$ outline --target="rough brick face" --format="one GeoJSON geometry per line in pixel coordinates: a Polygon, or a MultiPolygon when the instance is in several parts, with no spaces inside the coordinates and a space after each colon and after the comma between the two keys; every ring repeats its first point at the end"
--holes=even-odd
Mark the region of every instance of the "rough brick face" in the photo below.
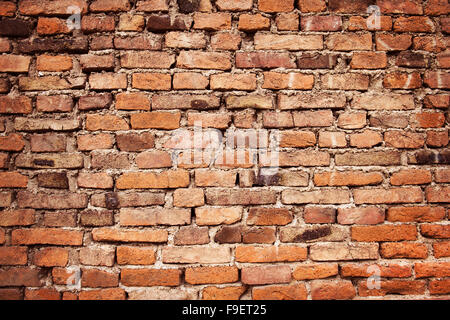
{"type": "Polygon", "coordinates": [[[320,299],[419,299],[447,298],[450,293],[449,250],[450,157],[449,148],[450,63],[448,51],[450,6],[443,0],[137,0],[21,0],[0,2],[0,299],[52,300],[219,299],[313,300],[320,299]],[[67,23],[72,5],[81,9],[81,30],[72,30],[67,23]],[[380,269],[381,282],[377,289],[368,285],[374,266],[380,269]],[[373,24],[367,9],[376,4],[380,9],[380,26],[373,24]],[[79,288],[69,285],[80,270],[79,288]]]}

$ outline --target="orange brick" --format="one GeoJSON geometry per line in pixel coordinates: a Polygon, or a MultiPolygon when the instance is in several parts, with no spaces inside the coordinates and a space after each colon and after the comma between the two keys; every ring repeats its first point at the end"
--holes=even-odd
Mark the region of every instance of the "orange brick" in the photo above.
{"type": "Polygon", "coordinates": [[[121,283],[126,286],[178,286],[180,283],[181,271],[177,269],[122,269],[120,277],[121,283]]]}
{"type": "Polygon", "coordinates": [[[350,281],[342,280],[335,281],[321,280],[316,280],[311,283],[311,295],[313,300],[329,300],[352,299],[356,295],[356,291],[353,285],[350,281]]]}
{"type": "Polygon", "coordinates": [[[260,247],[238,246],[236,249],[236,261],[241,262],[257,263],[266,262],[289,262],[306,260],[307,256],[307,252],[306,248],[300,247],[291,246],[269,247],[260,247]]]}
{"type": "Polygon", "coordinates": [[[389,241],[412,240],[416,240],[417,236],[417,231],[416,226],[412,225],[381,225],[379,226],[355,226],[351,228],[352,234],[352,239],[356,241],[372,242],[375,241],[389,241]]]}
{"type": "Polygon", "coordinates": [[[238,281],[238,269],[235,267],[225,267],[203,267],[187,268],[185,272],[185,279],[187,283],[192,284],[211,284],[232,283],[238,281]]]}
{"type": "Polygon", "coordinates": [[[428,250],[426,245],[420,243],[400,242],[398,243],[392,242],[381,243],[380,252],[381,256],[389,259],[396,258],[419,259],[425,259],[428,255],[428,250]]]}
{"type": "Polygon", "coordinates": [[[308,295],[307,294],[307,290],[305,284],[296,284],[292,285],[271,286],[259,287],[254,287],[252,290],[252,296],[254,300],[306,300],[308,295]]]}
{"type": "Polygon", "coordinates": [[[321,279],[330,277],[334,276],[338,274],[338,265],[335,263],[326,263],[322,264],[306,264],[300,265],[294,269],[293,274],[293,278],[296,280],[302,280],[321,279]]]}

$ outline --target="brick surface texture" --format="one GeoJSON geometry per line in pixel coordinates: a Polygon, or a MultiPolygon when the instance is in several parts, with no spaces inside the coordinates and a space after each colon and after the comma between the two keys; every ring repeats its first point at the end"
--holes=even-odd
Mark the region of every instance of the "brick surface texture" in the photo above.
{"type": "Polygon", "coordinates": [[[0,299],[226,299],[284,299],[305,300],[328,299],[450,299],[450,153],[449,144],[450,58],[450,3],[437,0],[93,0],[0,0],[0,299]],[[380,16],[366,12],[373,4],[379,7],[380,16]]]}

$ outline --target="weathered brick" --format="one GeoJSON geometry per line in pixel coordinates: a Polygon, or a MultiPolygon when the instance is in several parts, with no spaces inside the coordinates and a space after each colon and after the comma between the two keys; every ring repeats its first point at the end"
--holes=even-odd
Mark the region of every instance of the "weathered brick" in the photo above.
{"type": "Polygon", "coordinates": [[[236,257],[236,261],[241,262],[255,263],[278,262],[286,262],[301,261],[306,260],[307,254],[306,248],[293,246],[268,247],[238,246],[235,253],[236,257]]]}
{"type": "Polygon", "coordinates": [[[286,265],[279,265],[281,266],[247,267],[243,267],[241,270],[241,280],[244,284],[253,285],[273,284],[278,283],[289,283],[291,280],[291,268],[286,265]]]}
{"type": "Polygon", "coordinates": [[[293,272],[293,278],[296,280],[304,280],[321,279],[330,277],[334,276],[338,274],[338,265],[335,263],[324,263],[322,264],[302,264],[295,268],[293,272]]]}
{"type": "Polygon", "coordinates": [[[69,252],[67,249],[61,248],[43,248],[34,254],[33,263],[38,266],[45,267],[52,267],[57,266],[62,267],[66,266],[68,262],[69,252]]]}
{"type": "Polygon", "coordinates": [[[420,243],[404,242],[386,242],[381,244],[380,249],[380,255],[385,258],[392,259],[398,258],[417,259],[425,259],[428,255],[428,250],[426,245],[420,243]]]}
{"type": "Polygon", "coordinates": [[[35,211],[32,209],[17,209],[11,210],[0,211],[0,226],[8,227],[9,226],[29,226],[35,224],[35,211]]]}
{"type": "Polygon", "coordinates": [[[378,259],[378,244],[374,243],[351,243],[353,244],[340,243],[324,244],[320,243],[318,244],[313,244],[310,248],[310,258],[314,261],[328,261],[351,260],[371,260],[378,259]]]}
{"type": "Polygon", "coordinates": [[[66,230],[55,228],[34,228],[30,229],[14,229],[11,235],[13,245],[14,244],[22,244],[27,245],[40,244],[63,245],[77,246],[82,245],[83,241],[83,232],[81,231],[66,230]]]}
{"type": "Polygon", "coordinates": [[[168,234],[166,230],[157,229],[153,230],[148,230],[150,229],[140,231],[138,230],[129,230],[123,229],[119,230],[114,228],[109,228],[106,227],[102,228],[97,228],[92,230],[92,236],[94,241],[113,242],[141,242],[162,243],[167,242],[168,234]]]}
{"type": "MultiPolygon", "coordinates": [[[[114,248],[109,247],[105,247],[84,247],[79,250],[79,258],[80,262],[84,265],[99,266],[106,266],[110,267],[114,265],[115,253],[114,248]]],[[[119,257],[118,260],[119,262],[119,257]]]]}
{"type": "Polygon", "coordinates": [[[199,225],[211,225],[228,224],[232,224],[240,220],[242,215],[242,209],[237,207],[221,208],[208,208],[203,207],[203,208],[195,208],[196,222],[199,225]]]}
{"type": "Polygon", "coordinates": [[[416,226],[412,225],[398,225],[394,226],[386,225],[382,225],[378,226],[356,226],[352,227],[352,239],[356,241],[363,241],[367,242],[378,241],[390,241],[411,240],[415,240],[417,237],[417,231],[416,226]]]}
{"type": "Polygon", "coordinates": [[[337,219],[338,223],[343,224],[377,224],[383,223],[385,218],[384,210],[380,209],[376,207],[361,207],[357,208],[338,208],[338,214],[337,219]]]}
{"type": "Polygon", "coordinates": [[[278,35],[262,33],[257,33],[254,38],[255,48],[257,50],[289,50],[293,51],[304,50],[319,50],[323,49],[323,37],[320,35],[278,35]]]}
{"type": "Polygon", "coordinates": [[[223,247],[219,248],[203,247],[167,247],[162,249],[162,261],[165,263],[186,263],[193,264],[191,263],[212,264],[229,263],[231,259],[231,253],[229,248],[223,247]]]}
{"type": "Polygon", "coordinates": [[[0,265],[26,265],[27,263],[27,254],[28,250],[27,247],[17,246],[3,246],[1,247],[0,248],[0,265]]]}
{"type": "Polygon", "coordinates": [[[307,290],[304,284],[294,284],[292,285],[266,286],[262,287],[254,287],[252,290],[252,298],[255,300],[307,300],[307,290]]]}
{"type": "Polygon", "coordinates": [[[203,267],[187,268],[185,272],[185,281],[190,284],[213,284],[230,283],[237,282],[239,277],[238,274],[238,270],[236,267],[222,266],[220,267],[203,267]]]}
{"type": "Polygon", "coordinates": [[[369,289],[366,281],[359,282],[358,289],[359,295],[363,297],[370,296],[383,296],[389,294],[412,295],[422,295],[425,291],[425,281],[398,280],[386,280],[380,282],[380,288],[378,289],[375,288],[369,289]]]}
{"type": "Polygon", "coordinates": [[[353,285],[351,281],[343,280],[332,281],[324,280],[316,280],[311,283],[311,296],[313,300],[333,300],[352,299],[356,294],[356,290],[353,285]]]}

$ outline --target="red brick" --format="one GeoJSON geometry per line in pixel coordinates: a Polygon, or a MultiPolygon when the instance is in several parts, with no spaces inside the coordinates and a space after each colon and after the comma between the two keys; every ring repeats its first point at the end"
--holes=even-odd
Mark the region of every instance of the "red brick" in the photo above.
{"type": "Polygon", "coordinates": [[[180,112],[169,113],[171,112],[152,112],[148,113],[131,114],[131,125],[133,129],[146,129],[150,128],[170,130],[179,128],[180,124],[181,114],[180,112]]]}
{"type": "Polygon", "coordinates": [[[425,191],[425,196],[427,201],[430,202],[450,202],[450,186],[442,186],[437,187],[427,187],[425,191]]]}
{"type": "Polygon", "coordinates": [[[6,54],[8,55],[0,55],[0,72],[20,73],[24,72],[28,72],[31,60],[31,58],[26,56],[14,55],[10,54],[12,55],[6,54]]]}
{"type": "Polygon", "coordinates": [[[384,296],[389,294],[408,295],[423,295],[425,292],[425,288],[426,284],[425,281],[399,280],[381,280],[380,283],[380,289],[369,289],[367,285],[367,281],[361,281],[358,286],[358,292],[361,297],[374,296],[384,296]]]}
{"type": "Polygon", "coordinates": [[[120,18],[118,27],[119,31],[136,31],[140,32],[144,30],[145,24],[145,20],[144,16],[140,15],[128,14],[123,14],[119,16],[121,17],[120,18]]]}
{"type": "Polygon", "coordinates": [[[236,257],[236,261],[244,263],[262,263],[271,262],[273,263],[278,262],[288,262],[301,261],[306,260],[307,256],[307,249],[305,248],[293,246],[267,247],[238,246],[235,253],[236,257]]]}
{"type": "Polygon", "coordinates": [[[147,152],[143,152],[138,155],[135,160],[138,167],[141,168],[166,168],[172,166],[172,161],[170,153],[163,151],[149,151],[147,152]]]}
{"type": "Polygon", "coordinates": [[[89,151],[99,149],[111,149],[114,143],[114,139],[113,135],[105,133],[100,133],[93,135],[89,134],[77,136],[77,144],[78,150],[83,151],[89,151]]]}
{"type": "Polygon", "coordinates": [[[32,101],[29,97],[23,96],[14,97],[10,96],[0,96],[0,113],[13,114],[23,113],[24,114],[28,114],[32,112],[32,101]]]}
{"type": "Polygon", "coordinates": [[[422,87],[422,80],[420,74],[414,72],[412,73],[394,72],[385,76],[383,82],[383,87],[391,89],[416,89],[422,87]]]}
{"type": "Polygon", "coordinates": [[[428,250],[427,246],[421,243],[403,242],[386,242],[381,244],[380,251],[381,257],[389,259],[423,259],[427,258],[428,254],[428,250]]]}
{"type": "Polygon", "coordinates": [[[296,280],[302,280],[321,279],[330,277],[334,276],[338,274],[338,265],[334,263],[324,263],[322,264],[302,264],[297,267],[293,272],[293,278],[296,280]]]}
{"type": "Polygon", "coordinates": [[[239,17],[239,22],[238,29],[240,30],[247,31],[268,30],[270,29],[270,19],[269,19],[265,17],[260,14],[241,14],[239,17]]]}
{"type": "Polygon", "coordinates": [[[251,208],[248,215],[247,222],[248,225],[285,225],[290,223],[293,219],[293,217],[289,210],[282,208],[251,208]]]}
{"type": "Polygon", "coordinates": [[[1,289],[0,290],[0,300],[23,300],[23,294],[21,289],[19,288],[3,288],[1,289]]]}
{"type": "Polygon", "coordinates": [[[88,72],[106,70],[110,70],[114,69],[114,56],[112,55],[101,55],[88,54],[84,55],[80,55],[80,64],[83,71],[88,72]]]}
{"type": "Polygon", "coordinates": [[[411,35],[403,34],[395,35],[397,34],[377,34],[375,38],[376,44],[376,49],[382,51],[399,51],[406,50],[410,48],[412,44],[412,39],[411,35]]]}
{"type": "Polygon", "coordinates": [[[412,169],[406,169],[401,171],[393,173],[390,180],[391,185],[395,185],[416,184],[424,184],[431,183],[431,174],[428,170],[412,169]]]}
{"type": "Polygon", "coordinates": [[[25,295],[24,300],[60,300],[61,298],[61,294],[56,289],[50,288],[42,288],[40,289],[25,289],[25,295]]]}
{"type": "Polygon", "coordinates": [[[401,32],[435,32],[435,26],[432,20],[428,17],[412,16],[414,17],[400,17],[395,20],[393,27],[394,31],[401,32]]]}
{"type": "Polygon", "coordinates": [[[202,299],[205,300],[239,300],[246,290],[246,286],[238,286],[218,287],[208,286],[202,290],[202,299]]]}
{"type": "Polygon", "coordinates": [[[104,90],[125,89],[127,86],[127,75],[123,73],[119,73],[115,74],[111,73],[94,73],[89,76],[89,82],[91,89],[96,90],[104,90]]]}
{"type": "Polygon", "coordinates": [[[79,250],[79,257],[80,263],[84,265],[99,266],[106,266],[110,267],[114,265],[115,256],[115,252],[114,248],[106,247],[84,247],[79,250]]]}
{"type": "Polygon", "coordinates": [[[24,267],[14,267],[7,270],[0,270],[0,286],[4,287],[5,286],[22,286],[37,287],[43,285],[40,274],[40,270],[36,268],[24,267]]]}
{"type": "Polygon", "coordinates": [[[78,187],[84,188],[105,189],[109,189],[113,187],[113,180],[111,176],[110,176],[106,173],[85,173],[81,172],[78,176],[77,181],[78,187]]]}
{"type": "Polygon", "coordinates": [[[187,171],[181,170],[173,170],[171,171],[165,171],[159,174],[151,172],[135,172],[123,173],[116,181],[116,187],[119,189],[142,189],[155,188],[157,189],[187,187],[189,184],[189,175],[187,171]]]}
{"type": "Polygon", "coordinates": [[[367,18],[359,16],[351,16],[348,21],[348,30],[350,31],[354,31],[369,30],[373,31],[377,30],[382,31],[390,31],[392,28],[392,18],[389,16],[380,16],[380,23],[379,25],[368,23],[372,21],[367,18]]]}
{"type": "Polygon", "coordinates": [[[122,118],[118,116],[112,115],[108,115],[88,114],[86,117],[86,129],[90,131],[94,131],[103,130],[109,131],[128,130],[129,128],[128,123],[122,118]]]}
{"type": "Polygon", "coordinates": [[[89,7],[90,11],[95,12],[111,12],[126,11],[130,9],[130,5],[128,0],[97,0],[93,2],[92,2],[89,7]]]}
{"type": "Polygon", "coordinates": [[[155,263],[156,259],[155,250],[151,248],[131,247],[127,246],[121,246],[117,248],[117,263],[121,265],[150,265],[155,263]]]}
{"type": "Polygon", "coordinates": [[[252,298],[255,300],[307,300],[307,290],[304,284],[295,284],[291,285],[270,286],[258,287],[254,287],[252,290],[252,298]]]}
{"type": "Polygon", "coordinates": [[[387,216],[387,221],[398,222],[431,222],[443,220],[445,217],[445,209],[442,207],[416,206],[418,207],[392,207],[388,209],[387,216]]]}
{"type": "Polygon", "coordinates": [[[360,171],[346,171],[342,172],[336,171],[331,172],[316,173],[314,176],[314,181],[315,185],[320,186],[339,186],[348,185],[352,186],[359,185],[367,185],[378,184],[383,181],[383,176],[377,172],[373,172],[367,173],[360,171]]]}
{"type": "Polygon", "coordinates": [[[426,71],[424,77],[424,82],[428,87],[433,88],[437,88],[446,89],[450,88],[450,72],[440,71],[426,71]]]}
{"type": "Polygon", "coordinates": [[[301,31],[338,31],[342,29],[342,21],[341,17],[337,16],[306,16],[301,18],[301,31]]]}
{"type": "Polygon", "coordinates": [[[379,226],[355,226],[351,228],[352,234],[352,240],[359,241],[369,242],[380,241],[389,241],[412,240],[417,240],[417,231],[416,226],[412,225],[381,225],[379,226]]]}
{"type": "Polygon", "coordinates": [[[35,223],[35,211],[32,209],[12,209],[10,210],[0,211],[0,226],[27,226],[31,225],[35,223]]]}
{"type": "Polygon", "coordinates": [[[45,267],[52,267],[56,266],[63,267],[67,265],[68,261],[69,253],[67,249],[61,248],[45,248],[40,250],[34,254],[33,263],[38,266],[45,267]]]}
{"type": "Polygon", "coordinates": [[[178,286],[180,283],[181,271],[177,269],[122,269],[120,277],[121,283],[126,286],[178,286]]]}
{"type": "Polygon", "coordinates": [[[289,68],[295,68],[295,62],[291,60],[289,54],[285,52],[236,52],[236,68],[276,68],[280,67],[289,68]]]}
{"type": "Polygon", "coordinates": [[[28,177],[19,173],[20,172],[14,172],[10,171],[8,172],[0,172],[0,188],[26,188],[28,184],[28,177]]]}
{"type": "Polygon", "coordinates": [[[433,249],[434,255],[436,258],[449,257],[450,255],[450,241],[444,241],[442,242],[437,242],[433,243],[433,249]]]}
{"type": "Polygon", "coordinates": [[[278,266],[274,266],[244,267],[241,270],[241,279],[242,283],[250,285],[261,285],[266,284],[285,283],[289,283],[291,280],[291,268],[286,265],[282,265],[278,266]]]}
{"type": "Polygon", "coordinates": [[[151,242],[158,243],[167,242],[168,234],[166,230],[139,230],[118,230],[111,228],[103,227],[105,228],[99,228],[93,229],[92,233],[92,237],[94,241],[98,241],[131,242],[151,242]]]}
{"type": "Polygon", "coordinates": [[[422,134],[413,132],[401,131],[389,131],[384,133],[384,139],[387,146],[401,149],[399,148],[413,149],[422,147],[425,143],[425,139],[423,138],[422,134]]]}
{"type": "Polygon", "coordinates": [[[278,16],[277,16],[275,21],[277,26],[277,30],[280,31],[295,31],[299,30],[299,16],[297,13],[293,12],[291,13],[282,13],[278,16]]]}
{"type": "Polygon", "coordinates": [[[238,271],[237,267],[220,266],[222,267],[203,267],[187,268],[185,272],[185,281],[190,284],[213,284],[230,283],[237,282],[239,278],[238,271]]]}
{"type": "Polygon", "coordinates": [[[0,247],[0,265],[26,265],[27,263],[27,251],[28,253],[27,247],[17,246],[19,247],[13,246],[9,247],[5,246],[1,246],[3,247],[0,247]]]}
{"type": "Polygon", "coordinates": [[[177,59],[177,67],[185,69],[212,69],[227,70],[231,69],[231,58],[228,53],[214,52],[208,52],[186,51],[181,51],[177,59]]]}
{"type": "Polygon", "coordinates": [[[0,137],[0,150],[3,151],[16,151],[14,152],[22,151],[25,145],[25,144],[24,140],[22,136],[18,134],[13,133],[6,136],[4,136],[0,137]]]}
{"type": "Polygon", "coordinates": [[[450,285],[450,281],[446,279],[444,280],[434,280],[430,281],[429,286],[429,290],[431,294],[446,294],[450,293],[450,289],[449,291],[450,285]]]}
{"type": "Polygon", "coordinates": [[[328,74],[321,76],[322,87],[323,89],[338,90],[367,90],[369,86],[370,80],[369,76],[361,74],[351,73],[344,74],[328,74]]]}
{"type": "Polygon", "coordinates": [[[383,13],[395,13],[415,15],[419,15],[423,14],[422,5],[417,2],[419,1],[409,0],[394,1],[392,0],[378,0],[377,3],[383,13]]]}
{"type": "Polygon", "coordinates": [[[214,51],[215,50],[238,50],[240,46],[242,40],[239,34],[227,33],[218,33],[211,36],[211,45],[214,51]]]}
{"type": "Polygon", "coordinates": [[[273,89],[279,90],[280,89],[294,89],[305,90],[312,89],[314,85],[314,76],[305,74],[297,73],[286,73],[288,74],[273,72],[264,72],[264,82],[262,88],[273,89]]]}
{"type": "Polygon", "coordinates": [[[366,224],[364,225],[373,224],[379,224],[384,222],[385,215],[384,214],[384,210],[380,209],[376,207],[361,207],[357,208],[338,208],[338,214],[337,219],[338,223],[343,224],[366,224]]]}
{"type": "MultiPolygon", "coordinates": [[[[145,132],[140,134],[136,133],[128,133],[120,134],[116,135],[117,148],[122,151],[141,151],[153,148],[155,147],[155,136],[149,132],[145,132]]],[[[138,155],[137,160],[140,155],[138,155]]]]}
{"type": "Polygon", "coordinates": [[[88,33],[107,32],[114,31],[115,27],[115,22],[114,17],[110,16],[94,16],[90,15],[86,16],[86,15],[82,17],[81,22],[81,29],[84,33],[88,33]]]}
{"type": "Polygon", "coordinates": [[[341,34],[333,34],[328,37],[326,43],[328,49],[338,51],[366,50],[372,50],[372,38],[370,34],[364,34],[344,33],[341,34]]]}
{"type": "Polygon", "coordinates": [[[421,225],[420,231],[423,236],[431,238],[437,238],[446,239],[450,238],[450,229],[449,225],[440,225],[434,224],[436,225],[430,224],[426,224],[428,225],[421,225]]]}
{"type": "Polygon", "coordinates": [[[372,268],[377,267],[379,270],[379,276],[389,278],[405,278],[410,277],[412,273],[412,269],[410,266],[406,266],[397,264],[379,265],[373,264],[346,264],[341,266],[340,273],[342,277],[371,277],[375,275],[372,268]]]}
{"type": "Polygon", "coordinates": [[[67,15],[68,7],[72,6],[76,6],[80,8],[83,14],[87,12],[87,1],[83,0],[61,0],[56,2],[49,0],[40,1],[34,0],[22,0],[19,4],[19,12],[25,15],[40,15],[44,14],[49,15],[67,15]]]}
{"type": "Polygon", "coordinates": [[[126,293],[124,289],[120,288],[109,288],[107,289],[92,290],[86,291],[81,291],[79,294],[79,300],[125,300],[126,298],[126,293]]]}
{"type": "Polygon", "coordinates": [[[245,90],[250,91],[255,90],[257,85],[256,82],[257,82],[256,75],[252,74],[231,74],[223,73],[221,74],[215,74],[211,75],[210,80],[210,88],[213,90],[245,90]]]}
{"type": "Polygon", "coordinates": [[[96,288],[103,287],[101,288],[110,287],[114,287],[118,285],[119,277],[118,273],[111,272],[98,269],[82,269],[81,285],[84,287],[89,287],[96,288]]]}
{"type": "Polygon", "coordinates": [[[38,111],[47,112],[68,112],[72,111],[73,107],[73,101],[72,97],[65,95],[58,95],[54,96],[38,96],[36,100],[36,107],[38,111]]]}
{"type": "Polygon", "coordinates": [[[327,7],[326,4],[325,0],[298,0],[298,5],[302,13],[315,12],[320,12],[325,11],[327,7]]]}
{"type": "Polygon", "coordinates": [[[43,35],[67,34],[68,34],[72,31],[69,28],[66,20],[57,18],[53,18],[39,17],[37,25],[37,30],[38,34],[43,35]]]}
{"type": "MultiPolygon", "coordinates": [[[[153,68],[162,69],[170,66],[174,61],[174,56],[168,53],[159,51],[155,52],[147,51],[136,52],[130,51],[126,51],[121,56],[121,65],[126,68],[140,67],[145,68],[153,68]]],[[[114,48],[122,50],[162,50],[162,37],[159,35],[149,34],[147,35],[142,35],[126,37],[114,37],[114,48]]]]}
{"type": "Polygon", "coordinates": [[[323,37],[320,35],[304,35],[288,34],[280,35],[272,34],[258,33],[254,36],[255,50],[289,50],[293,51],[304,50],[319,50],[323,49],[323,37]]]}
{"type": "Polygon", "coordinates": [[[171,77],[169,74],[153,73],[134,73],[132,77],[132,87],[135,88],[149,90],[171,90],[171,77]]]}
{"type": "Polygon", "coordinates": [[[425,262],[421,263],[415,263],[414,267],[415,273],[415,277],[417,278],[432,277],[436,277],[440,278],[449,277],[450,275],[450,262],[425,262]]]}
{"type": "Polygon", "coordinates": [[[194,13],[194,22],[193,29],[212,30],[224,30],[231,29],[231,15],[228,13],[194,13]]]}
{"type": "Polygon", "coordinates": [[[304,218],[305,223],[334,223],[336,219],[336,211],[334,208],[318,207],[306,207],[304,210],[303,220],[304,218]]]}
{"type": "Polygon", "coordinates": [[[13,230],[11,236],[13,244],[23,244],[27,245],[40,244],[63,245],[68,245],[77,246],[82,245],[83,239],[83,232],[81,231],[67,230],[55,228],[33,228],[31,229],[17,229],[13,230]]]}
{"type": "Polygon", "coordinates": [[[387,64],[387,57],[385,53],[381,52],[354,52],[350,65],[352,69],[379,69],[386,68],[387,64]]]}
{"type": "Polygon", "coordinates": [[[334,281],[324,280],[316,280],[311,283],[311,296],[313,300],[332,300],[351,299],[355,297],[356,291],[351,281],[341,280],[334,281]]]}

